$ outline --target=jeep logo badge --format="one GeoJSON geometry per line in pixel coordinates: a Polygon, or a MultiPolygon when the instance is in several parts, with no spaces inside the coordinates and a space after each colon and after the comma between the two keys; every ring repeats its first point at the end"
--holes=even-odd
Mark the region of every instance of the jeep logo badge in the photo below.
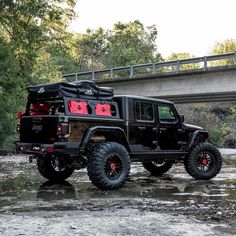
{"type": "Polygon", "coordinates": [[[38,91],[39,94],[46,92],[45,91],[44,87],[41,87],[38,91]]]}
{"type": "Polygon", "coordinates": [[[88,90],[83,93],[86,95],[94,95],[93,91],[92,90],[88,90]]]}
{"type": "Polygon", "coordinates": [[[32,131],[36,131],[34,132],[38,133],[42,131],[42,125],[38,125],[34,124],[32,127],[32,131]]]}
{"type": "Polygon", "coordinates": [[[39,151],[40,149],[40,147],[33,146],[35,147],[31,148],[35,151],[39,151]]]}

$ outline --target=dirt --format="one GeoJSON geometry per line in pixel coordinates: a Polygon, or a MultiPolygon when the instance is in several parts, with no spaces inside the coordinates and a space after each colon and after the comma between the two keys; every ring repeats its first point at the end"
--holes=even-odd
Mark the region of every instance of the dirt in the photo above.
{"type": "Polygon", "coordinates": [[[7,235],[135,235],[236,235],[236,151],[223,149],[222,152],[224,156],[224,165],[219,175],[210,181],[197,181],[187,175],[182,165],[176,165],[166,174],[161,177],[153,177],[138,164],[133,164],[129,179],[122,189],[114,191],[102,191],[93,186],[87,177],[86,170],[77,171],[66,181],[60,184],[50,183],[40,176],[35,163],[29,163],[25,156],[0,156],[0,235],[7,235]]]}

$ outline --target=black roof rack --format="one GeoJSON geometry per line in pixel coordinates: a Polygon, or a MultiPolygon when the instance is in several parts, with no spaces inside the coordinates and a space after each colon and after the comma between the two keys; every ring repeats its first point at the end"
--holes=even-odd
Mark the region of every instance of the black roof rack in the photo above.
{"type": "Polygon", "coordinates": [[[113,96],[114,96],[113,89],[109,87],[98,87],[94,82],[90,81],[75,81],[77,82],[70,83],[66,82],[52,83],[33,86],[31,86],[27,87],[29,100],[53,99],[54,99],[66,97],[69,97],[85,99],[91,99],[108,100],[112,100],[113,96]]]}

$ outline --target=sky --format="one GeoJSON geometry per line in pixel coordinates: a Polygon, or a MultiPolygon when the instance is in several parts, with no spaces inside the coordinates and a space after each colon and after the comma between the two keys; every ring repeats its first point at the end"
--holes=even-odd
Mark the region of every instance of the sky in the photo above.
{"type": "Polygon", "coordinates": [[[78,0],[77,7],[78,18],[70,25],[70,30],[75,32],[84,33],[87,28],[94,29],[101,27],[107,29],[112,29],[113,24],[119,21],[123,23],[127,23],[131,21],[138,20],[146,26],[152,25],[156,25],[158,30],[157,45],[158,52],[166,57],[172,53],[184,52],[188,52],[193,55],[198,56],[202,56],[207,55],[215,43],[229,38],[236,39],[236,0],[78,0]]]}

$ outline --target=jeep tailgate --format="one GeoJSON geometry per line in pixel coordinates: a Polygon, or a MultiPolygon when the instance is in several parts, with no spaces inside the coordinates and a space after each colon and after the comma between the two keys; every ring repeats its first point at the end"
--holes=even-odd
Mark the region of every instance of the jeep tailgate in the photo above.
{"type": "Polygon", "coordinates": [[[58,140],[57,139],[57,126],[59,118],[58,116],[30,116],[26,116],[21,118],[20,127],[20,142],[28,143],[53,143],[58,140]]]}

